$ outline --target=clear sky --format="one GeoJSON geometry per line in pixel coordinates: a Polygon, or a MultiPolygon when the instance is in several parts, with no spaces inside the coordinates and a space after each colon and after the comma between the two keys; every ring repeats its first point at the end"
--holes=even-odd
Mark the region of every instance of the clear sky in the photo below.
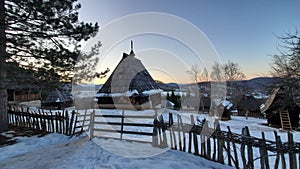
{"type": "MultiPolygon", "coordinates": [[[[235,0],[191,0],[187,1],[179,0],[80,0],[82,7],[79,12],[80,16],[80,20],[99,23],[101,29],[105,27],[117,19],[128,15],[145,12],[157,12],[171,14],[179,17],[194,25],[205,34],[216,50],[222,63],[230,60],[239,64],[248,79],[255,77],[269,74],[272,61],[272,55],[276,53],[276,46],[279,42],[275,35],[281,36],[288,32],[295,32],[296,29],[300,29],[300,14],[299,10],[300,4],[299,0],[288,1],[270,0],[266,0],[262,1],[258,0],[247,1],[235,0]]],[[[115,58],[110,57],[102,62],[101,71],[107,65],[112,71],[121,58],[123,52],[130,52],[130,40],[134,39],[134,50],[138,52],[137,58],[141,59],[145,66],[148,68],[154,79],[162,80],[166,82],[176,81],[174,82],[187,83],[190,79],[185,71],[196,61],[186,55],[192,55],[191,51],[183,45],[175,46],[180,42],[163,36],[150,35],[142,37],[138,36],[130,37],[112,48],[110,52],[115,58]],[[163,67],[151,64],[153,61],[161,63],[165,63],[163,67]],[[152,50],[151,56],[147,55],[149,49],[157,48],[158,45],[160,50],[152,50]],[[178,66],[176,62],[183,62],[182,67],[178,66]],[[145,41],[150,42],[149,37],[152,43],[145,43],[145,41]],[[179,69],[183,70],[180,72],[175,72],[179,69]],[[180,55],[179,58],[174,55],[180,55]],[[163,75],[168,77],[162,77],[163,75]]],[[[123,27],[119,29],[127,29],[123,27]]],[[[104,80],[98,83],[103,83],[104,80]]]]}

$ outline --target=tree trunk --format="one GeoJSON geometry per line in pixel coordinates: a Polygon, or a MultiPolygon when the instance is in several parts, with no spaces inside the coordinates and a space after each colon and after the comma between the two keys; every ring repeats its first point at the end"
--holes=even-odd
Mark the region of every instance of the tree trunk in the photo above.
{"type": "Polygon", "coordinates": [[[0,0],[0,132],[8,130],[8,125],[7,106],[7,99],[6,80],[6,63],[5,61],[7,56],[6,51],[6,40],[5,27],[6,29],[5,20],[5,13],[4,0],[0,0]]]}

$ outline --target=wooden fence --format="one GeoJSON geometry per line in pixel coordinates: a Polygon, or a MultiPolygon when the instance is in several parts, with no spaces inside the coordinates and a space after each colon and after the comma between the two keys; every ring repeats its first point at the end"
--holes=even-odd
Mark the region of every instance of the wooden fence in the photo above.
{"type": "Polygon", "coordinates": [[[169,113],[169,120],[165,123],[163,118],[160,118],[154,122],[154,137],[153,145],[157,147],[170,147],[173,149],[188,152],[222,164],[226,164],[230,166],[234,166],[236,168],[255,168],[259,167],[263,169],[269,169],[271,165],[274,168],[286,168],[295,169],[299,167],[300,161],[300,143],[294,141],[293,136],[294,135],[287,131],[288,142],[283,143],[277,133],[278,132],[273,132],[277,141],[268,140],[264,137],[266,133],[262,132],[262,137],[258,138],[251,136],[248,127],[244,127],[241,134],[232,133],[230,127],[228,127],[228,131],[221,131],[219,125],[215,124],[216,129],[214,130],[209,128],[205,118],[200,124],[196,125],[195,124],[193,115],[190,116],[191,124],[183,124],[180,115],[177,115],[177,122],[173,122],[173,115],[169,113]],[[260,154],[256,158],[255,154],[260,154]]]}
{"type": "Polygon", "coordinates": [[[119,114],[104,114],[98,113],[96,114],[94,110],[91,115],[90,136],[92,138],[96,136],[98,137],[115,138],[123,140],[142,142],[148,142],[152,143],[153,129],[154,125],[153,120],[156,116],[156,114],[152,115],[132,114],[126,114],[126,110],[122,110],[119,114]],[[127,137],[129,138],[123,137],[126,135],[133,135],[137,136],[137,139],[132,140],[132,137],[127,137]],[[138,136],[145,136],[143,138],[138,136]],[[144,121],[149,121],[147,122],[144,121]]]}
{"type": "Polygon", "coordinates": [[[224,164],[238,168],[260,168],[264,169],[275,168],[287,168],[294,169],[300,167],[300,143],[294,141],[293,134],[287,132],[288,142],[283,142],[277,132],[274,131],[275,141],[266,139],[266,134],[262,132],[261,138],[251,136],[248,127],[244,127],[241,134],[233,133],[229,126],[226,131],[222,131],[216,122],[212,130],[206,120],[195,122],[194,114],[190,116],[190,123],[183,123],[182,118],[178,113],[176,116],[170,113],[167,120],[160,116],[157,117],[157,113],[150,115],[139,115],[127,114],[124,110],[116,114],[108,114],[96,113],[95,110],[91,111],[75,111],[70,112],[66,111],[56,112],[47,111],[40,110],[36,111],[32,111],[22,108],[10,108],[8,112],[10,124],[43,130],[49,132],[63,133],[67,135],[72,135],[79,134],[85,131],[89,131],[90,137],[105,137],[130,140],[134,137],[127,138],[124,136],[135,135],[136,141],[152,143],[153,146],[163,148],[170,147],[173,149],[191,153],[219,163],[224,164]],[[145,136],[147,141],[138,136],[145,136]]]}
{"type": "Polygon", "coordinates": [[[75,111],[68,112],[67,110],[65,111],[55,111],[57,112],[47,111],[41,110],[33,111],[28,108],[20,107],[9,107],[8,112],[9,124],[25,127],[31,128],[47,132],[51,132],[62,133],[68,135],[74,135],[76,132],[76,121],[77,117],[75,111]]]}

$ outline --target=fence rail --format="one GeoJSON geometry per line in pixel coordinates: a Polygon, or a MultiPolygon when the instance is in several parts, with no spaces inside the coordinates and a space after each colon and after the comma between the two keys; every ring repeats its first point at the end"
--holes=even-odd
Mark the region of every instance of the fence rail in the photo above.
{"type": "Polygon", "coordinates": [[[92,116],[91,119],[92,117],[90,128],[91,128],[90,133],[90,137],[92,138],[96,136],[101,137],[115,138],[123,140],[123,139],[131,141],[147,142],[151,142],[152,144],[153,129],[154,125],[153,123],[153,119],[157,116],[155,115],[127,115],[124,110],[119,114],[96,114],[94,110],[91,116],[92,116]],[[140,140],[134,140],[131,138],[124,138],[124,135],[128,135],[129,133],[129,135],[148,136],[148,141],[140,140]],[[139,130],[131,130],[126,127],[133,127],[141,129],[149,128],[147,129],[143,131],[139,130]],[[141,120],[147,120],[151,123],[138,122],[141,120]],[[117,136],[112,134],[117,132],[117,136]],[[131,120],[130,119],[134,121],[129,122],[127,122],[131,120]],[[97,132],[101,132],[98,135],[97,132]]]}

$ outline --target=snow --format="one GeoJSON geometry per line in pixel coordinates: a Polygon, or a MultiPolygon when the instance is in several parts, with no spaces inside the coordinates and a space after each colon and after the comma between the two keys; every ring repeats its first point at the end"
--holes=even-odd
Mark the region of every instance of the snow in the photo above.
{"type": "MultiPolygon", "coordinates": [[[[134,95],[132,94],[137,94],[138,96],[139,92],[138,91],[134,89],[134,90],[127,91],[123,93],[98,93],[97,92],[96,97],[107,97],[105,96],[114,97],[126,96],[128,97],[134,95]]],[[[157,93],[161,93],[163,91],[160,89],[153,89],[151,90],[143,91],[142,94],[152,95],[157,93]]]]}
{"type": "MultiPolygon", "coordinates": [[[[216,163],[188,153],[169,149],[169,148],[162,149],[153,147],[148,143],[142,143],[111,139],[107,139],[96,137],[90,140],[86,134],[76,137],[69,138],[63,134],[49,134],[43,137],[15,137],[18,143],[0,148],[0,164],[1,168],[228,168],[230,167],[216,163]]],[[[263,131],[267,140],[275,140],[274,131],[277,131],[283,142],[287,142],[287,133],[274,128],[266,126],[267,120],[248,117],[232,116],[232,120],[226,121],[220,121],[221,130],[226,131],[228,125],[233,133],[241,134],[242,127],[248,126],[251,136],[260,138],[263,131]]],[[[181,115],[183,123],[191,124],[191,113],[184,113],[179,111],[164,109],[164,111],[159,112],[167,123],[170,113],[174,114],[173,119],[177,123],[177,115],[181,115]]],[[[194,114],[194,121],[201,120],[206,118],[212,128],[217,117],[210,117],[206,114],[194,114]]],[[[146,110],[142,111],[125,111],[125,115],[135,115],[140,114],[152,116],[155,112],[152,110],[146,110]]],[[[119,110],[109,110],[99,109],[94,112],[104,114],[122,114],[123,112],[119,110]]],[[[123,138],[135,140],[141,140],[144,138],[134,135],[123,135],[123,138]]],[[[294,141],[300,143],[300,132],[293,131],[294,141]]],[[[137,131],[142,131],[141,127],[127,126],[126,130],[137,131]]],[[[150,123],[154,121],[150,119],[141,119],[137,122],[150,123]]],[[[254,157],[259,157],[259,153],[258,149],[254,149],[254,157]]],[[[255,168],[260,167],[258,159],[255,163],[255,168]]],[[[143,132],[151,132],[152,128],[148,128],[143,132]]],[[[7,133],[1,133],[1,135],[10,135],[7,133]]],[[[271,165],[276,160],[270,160],[271,165]]],[[[152,137],[147,136],[149,140],[152,137]]]]}
{"type": "Polygon", "coordinates": [[[164,90],[158,89],[154,89],[150,90],[144,91],[141,93],[151,95],[159,93],[160,93],[164,90]]]}
{"type": "Polygon", "coordinates": [[[232,103],[226,100],[224,100],[219,103],[222,104],[225,108],[226,106],[227,111],[228,110],[234,105],[232,103]]]}
{"type": "Polygon", "coordinates": [[[19,143],[13,145],[0,148],[0,166],[7,169],[14,168],[70,168],[74,169],[81,168],[172,168],[176,169],[187,168],[198,168],[209,169],[213,168],[218,169],[230,167],[209,161],[191,154],[174,150],[167,149],[153,148],[150,144],[146,144],[108,139],[95,138],[90,140],[85,136],[70,138],[60,134],[50,134],[41,138],[36,137],[18,138],[19,143]]]}

